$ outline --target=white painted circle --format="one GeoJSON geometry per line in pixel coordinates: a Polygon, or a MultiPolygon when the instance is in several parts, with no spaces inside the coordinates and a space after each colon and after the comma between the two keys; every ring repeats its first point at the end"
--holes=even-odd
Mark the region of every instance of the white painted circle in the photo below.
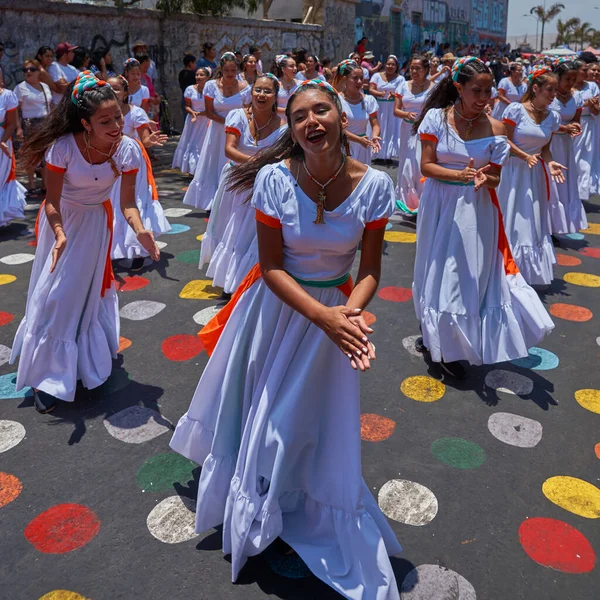
{"type": "Polygon", "coordinates": [[[164,216],[173,218],[182,217],[192,212],[192,209],[180,208],[169,208],[164,211],[164,216]]]}
{"type": "Polygon", "coordinates": [[[421,526],[426,525],[434,519],[438,511],[438,502],[434,493],[428,488],[418,483],[408,480],[397,479],[386,482],[380,490],[378,496],[378,503],[382,511],[388,518],[408,525],[421,526]]]}
{"type": "Polygon", "coordinates": [[[542,424],[538,421],[514,414],[502,412],[498,412],[491,415],[488,420],[488,428],[490,432],[496,439],[509,445],[525,448],[533,448],[539,443],[542,437],[543,429],[542,424]]]}
{"type": "Polygon", "coordinates": [[[199,325],[204,326],[221,310],[222,306],[211,306],[197,312],[193,317],[193,320],[199,325]]]}
{"type": "Polygon", "coordinates": [[[26,212],[38,212],[41,205],[41,203],[28,203],[24,208],[25,213],[26,212]]]}
{"type": "Polygon", "coordinates": [[[158,240],[156,241],[155,242],[156,246],[161,250],[165,248],[168,244],[165,242],[158,240]]]}
{"type": "Polygon", "coordinates": [[[0,262],[4,264],[11,265],[18,265],[27,263],[33,261],[35,257],[34,254],[24,253],[17,253],[0,258],[0,262]]]}
{"type": "Polygon", "coordinates": [[[163,310],[166,306],[164,303],[146,300],[132,302],[124,306],[119,313],[122,318],[138,321],[154,317],[163,310]]]}
{"type": "Polygon", "coordinates": [[[126,443],[137,444],[143,443],[153,439],[173,429],[172,423],[158,412],[148,408],[140,406],[131,406],[108,417],[104,421],[104,425],[108,432],[115,438],[126,443]]]}
{"type": "Polygon", "coordinates": [[[529,378],[516,372],[498,369],[489,372],[485,378],[485,384],[489,387],[498,391],[520,396],[525,396],[531,394],[534,386],[533,381],[529,378]]]}
{"type": "Polygon", "coordinates": [[[596,338],[596,342],[598,346],[599,345],[600,347],[600,336],[596,338]]]}
{"type": "Polygon", "coordinates": [[[423,336],[419,335],[414,335],[406,337],[402,340],[402,344],[405,349],[412,355],[418,357],[422,357],[422,353],[417,351],[415,345],[417,340],[423,336]]]}
{"type": "Polygon", "coordinates": [[[172,496],[163,500],[152,509],[147,518],[147,526],[150,532],[155,538],[164,543],[171,544],[180,543],[190,540],[199,536],[195,531],[195,502],[187,497],[172,496]]]}
{"type": "Polygon", "coordinates": [[[26,431],[23,425],[19,422],[7,420],[0,420],[0,453],[6,452],[20,443],[24,438],[26,434],[26,431]]]}
{"type": "Polygon", "coordinates": [[[11,352],[11,348],[8,347],[0,344],[0,366],[4,365],[5,364],[9,362],[11,352]]]}
{"type": "Polygon", "coordinates": [[[412,569],[406,576],[401,585],[401,600],[476,600],[476,592],[472,585],[463,577],[454,571],[439,565],[425,564],[412,569]]]}

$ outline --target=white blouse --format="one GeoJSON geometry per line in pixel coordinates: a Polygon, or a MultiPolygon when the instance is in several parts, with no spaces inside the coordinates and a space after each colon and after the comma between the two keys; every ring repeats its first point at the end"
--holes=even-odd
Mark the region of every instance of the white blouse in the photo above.
{"type": "Polygon", "coordinates": [[[136,106],[141,107],[144,100],[148,100],[150,97],[150,93],[148,87],[142,84],[139,89],[133,94],[129,94],[129,104],[136,106]]]}
{"type": "Polygon", "coordinates": [[[194,112],[201,112],[205,111],[205,101],[203,92],[198,92],[195,84],[187,87],[184,93],[184,98],[191,100],[191,107],[194,112]]]}
{"type": "Polygon", "coordinates": [[[372,95],[365,95],[362,101],[355,104],[351,104],[345,99],[340,97],[343,109],[348,119],[348,126],[347,131],[356,135],[362,136],[366,135],[369,117],[378,113],[378,108],[377,100],[372,95]]]}
{"type": "Polygon", "coordinates": [[[21,109],[22,117],[26,119],[42,118],[47,116],[50,111],[52,103],[52,94],[48,85],[40,82],[41,90],[35,88],[25,81],[23,81],[16,86],[14,92],[18,99],[21,109]]]}

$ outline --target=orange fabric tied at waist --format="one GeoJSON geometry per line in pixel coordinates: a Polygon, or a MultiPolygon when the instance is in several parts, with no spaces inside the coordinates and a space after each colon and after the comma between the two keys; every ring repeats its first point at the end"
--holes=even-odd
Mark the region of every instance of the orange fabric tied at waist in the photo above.
{"type": "Polygon", "coordinates": [[[547,194],[547,200],[550,201],[550,182],[547,167],[545,162],[540,156],[539,160],[542,166],[545,178],[547,194]]]}
{"type": "Polygon", "coordinates": [[[513,258],[505,231],[502,214],[499,203],[496,190],[490,187],[489,191],[491,199],[498,212],[498,248],[503,256],[505,274],[512,275],[519,273],[519,270],[513,258]]]}
{"type": "Polygon", "coordinates": [[[109,237],[109,242],[107,250],[101,293],[101,297],[104,297],[106,290],[110,289],[114,280],[115,280],[111,258],[111,254],[113,239],[113,229],[114,215],[111,200],[107,200],[102,204],[105,210],[107,218],[107,226],[110,234],[109,237]]]}
{"type": "MultiPolygon", "coordinates": [[[[263,276],[258,262],[246,276],[229,301],[203,328],[198,334],[205,348],[208,355],[211,356],[228,321],[235,307],[243,294],[255,284],[263,276]]],[[[336,287],[348,298],[353,290],[353,282],[350,276],[344,283],[336,287]]]]}
{"type": "Polygon", "coordinates": [[[13,150],[11,158],[11,168],[7,178],[6,183],[16,180],[16,160],[15,153],[13,150]]]}
{"type": "Polygon", "coordinates": [[[147,171],[147,179],[148,183],[151,187],[152,191],[152,197],[153,201],[157,201],[159,199],[158,192],[156,184],[154,177],[150,159],[148,153],[143,145],[139,139],[134,140],[138,143],[141,149],[147,171]]]}

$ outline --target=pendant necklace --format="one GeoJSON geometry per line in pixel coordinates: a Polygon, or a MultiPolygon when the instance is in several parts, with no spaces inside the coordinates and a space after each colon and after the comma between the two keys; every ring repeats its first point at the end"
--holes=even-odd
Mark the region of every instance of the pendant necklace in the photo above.
{"type": "Polygon", "coordinates": [[[254,145],[258,147],[258,144],[260,133],[263,130],[271,123],[275,115],[274,113],[264,126],[260,127],[259,127],[255,117],[253,113],[251,115],[253,123],[254,123],[256,131],[255,135],[253,136],[254,140],[254,145]]]}
{"type": "Polygon", "coordinates": [[[346,157],[342,156],[342,163],[333,176],[324,184],[322,184],[314,178],[307,168],[305,161],[302,162],[304,170],[311,181],[312,181],[321,188],[317,196],[317,215],[314,224],[324,224],[324,214],[326,206],[326,197],[325,188],[336,179],[342,170],[346,161],[346,157]]]}
{"type": "Polygon", "coordinates": [[[468,140],[473,129],[475,121],[479,119],[482,113],[480,113],[475,117],[471,119],[465,118],[456,108],[454,105],[454,112],[459,118],[468,123],[465,133],[464,140],[468,140]]]}
{"type": "MultiPolygon", "coordinates": [[[[88,157],[89,163],[93,165],[90,150],[93,150],[102,155],[107,156],[109,164],[110,165],[114,175],[118,178],[121,175],[112,156],[116,146],[119,142],[114,142],[111,147],[110,151],[107,153],[100,150],[90,144],[90,137],[88,132],[84,129],[84,135],[85,147],[88,157]]],[[[95,178],[96,182],[98,179],[96,176],[95,178]]]]}

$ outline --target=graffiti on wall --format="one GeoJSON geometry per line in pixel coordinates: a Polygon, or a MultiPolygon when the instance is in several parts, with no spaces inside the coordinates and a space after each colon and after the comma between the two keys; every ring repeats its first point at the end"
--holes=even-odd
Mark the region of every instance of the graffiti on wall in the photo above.
{"type": "Polygon", "coordinates": [[[489,32],[499,35],[504,35],[507,11],[506,0],[472,0],[472,28],[476,30],[480,35],[485,32],[489,32]]]}

